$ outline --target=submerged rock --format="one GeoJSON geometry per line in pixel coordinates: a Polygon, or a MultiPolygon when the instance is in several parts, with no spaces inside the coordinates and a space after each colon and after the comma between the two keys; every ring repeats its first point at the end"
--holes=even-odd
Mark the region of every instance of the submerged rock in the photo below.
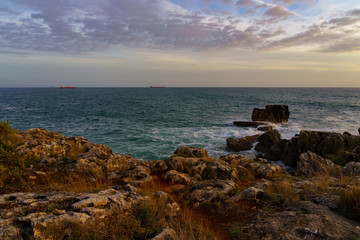
{"type": "Polygon", "coordinates": [[[255,121],[266,121],[276,123],[287,123],[290,115],[289,109],[288,111],[288,106],[284,105],[268,105],[263,109],[254,108],[252,114],[252,120],[255,121]]]}

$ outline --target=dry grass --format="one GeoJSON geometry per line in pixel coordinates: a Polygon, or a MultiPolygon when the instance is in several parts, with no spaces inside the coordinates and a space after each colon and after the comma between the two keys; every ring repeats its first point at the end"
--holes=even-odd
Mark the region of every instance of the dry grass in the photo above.
{"type": "Polygon", "coordinates": [[[355,186],[345,190],[340,194],[340,212],[347,217],[355,220],[360,221],[360,188],[359,186],[355,186]]]}

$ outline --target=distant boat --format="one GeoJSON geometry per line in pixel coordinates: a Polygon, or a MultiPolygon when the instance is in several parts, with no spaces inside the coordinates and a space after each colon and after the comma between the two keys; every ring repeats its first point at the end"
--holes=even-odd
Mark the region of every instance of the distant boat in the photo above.
{"type": "Polygon", "coordinates": [[[62,86],[59,88],[64,89],[76,89],[76,87],[70,87],[62,86]]]}
{"type": "Polygon", "coordinates": [[[150,88],[165,88],[165,86],[150,86],[150,88]]]}

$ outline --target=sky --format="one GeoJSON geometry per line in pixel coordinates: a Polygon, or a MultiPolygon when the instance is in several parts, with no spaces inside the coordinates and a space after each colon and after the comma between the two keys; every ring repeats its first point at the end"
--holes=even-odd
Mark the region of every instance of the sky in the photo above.
{"type": "Polygon", "coordinates": [[[51,87],[66,86],[89,87],[148,87],[152,85],[171,87],[360,87],[360,0],[146,0],[0,0],[0,87],[51,87]]]}

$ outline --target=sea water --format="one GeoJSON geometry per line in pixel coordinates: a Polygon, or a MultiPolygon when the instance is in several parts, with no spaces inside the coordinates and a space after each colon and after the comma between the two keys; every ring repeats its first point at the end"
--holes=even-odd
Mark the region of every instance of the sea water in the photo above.
{"type": "Polygon", "coordinates": [[[82,136],[93,142],[108,145],[114,153],[123,154],[129,154],[138,159],[151,160],[163,159],[170,156],[176,148],[183,145],[201,147],[205,148],[211,156],[216,157],[233,152],[226,145],[226,138],[230,137],[237,138],[260,133],[252,128],[242,128],[232,125],[233,121],[240,120],[251,120],[252,108],[262,108],[270,104],[285,104],[289,106],[290,116],[289,123],[274,125],[280,132],[282,137],[289,139],[303,129],[314,130],[340,132],[348,131],[352,134],[358,134],[357,130],[360,126],[360,89],[288,88],[79,88],[75,89],[41,88],[0,88],[0,120],[9,120],[14,127],[24,130],[31,128],[44,128],[70,136],[82,136]]]}

